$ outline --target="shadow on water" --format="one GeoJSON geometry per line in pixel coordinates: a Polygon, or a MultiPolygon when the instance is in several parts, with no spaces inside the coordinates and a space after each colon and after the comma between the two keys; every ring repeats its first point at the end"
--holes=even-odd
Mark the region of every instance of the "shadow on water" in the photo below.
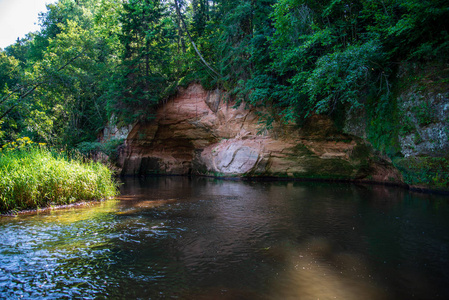
{"type": "Polygon", "coordinates": [[[117,199],[82,207],[47,212],[39,214],[0,219],[0,298],[127,298],[159,299],[164,298],[190,299],[449,299],[449,264],[448,260],[449,230],[448,197],[411,193],[405,190],[391,187],[311,182],[255,182],[223,181],[209,178],[155,177],[151,178],[126,178],[121,188],[121,196],[117,199]]]}

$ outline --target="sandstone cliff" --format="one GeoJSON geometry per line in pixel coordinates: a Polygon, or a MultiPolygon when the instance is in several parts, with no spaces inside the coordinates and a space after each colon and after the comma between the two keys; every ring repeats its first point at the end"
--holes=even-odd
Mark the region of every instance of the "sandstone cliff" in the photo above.
{"type": "Polygon", "coordinates": [[[153,122],[135,124],[127,135],[125,146],[122,150],[119,161],[122,169],[122,175],[173,174],[193,174],[226,177],[281,177],[354,180],[384,182],[402,182],[400,174],[386,159],[374,154],[372,148],[361,139],[351,135],[338,133],[329,119],[321,116],[314,116],[301,129],[294,125],[282,125],[276,124],[268,131],[259,121],[260,112],[242,105],[235,107],[226,99],[226,95],[220,91],[206,91],[198,84],[191,84],[188,88],[179,90],[178,94],[158,109],[157,116],[153,122]]]}

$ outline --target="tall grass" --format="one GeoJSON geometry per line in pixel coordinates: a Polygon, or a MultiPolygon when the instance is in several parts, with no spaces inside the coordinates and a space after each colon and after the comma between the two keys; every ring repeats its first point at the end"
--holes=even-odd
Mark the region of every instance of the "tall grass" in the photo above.
{"type": "Polygon", "coordinates": [[[100,163],[84,163],[79,159],[69,159],[43,148],[30,148],[4,152],[0,154],[0,212],[19,210],[73,203],[77,201],[88,200],[98,200],[116,195],[117,189],[110,170],[100,163]]]}

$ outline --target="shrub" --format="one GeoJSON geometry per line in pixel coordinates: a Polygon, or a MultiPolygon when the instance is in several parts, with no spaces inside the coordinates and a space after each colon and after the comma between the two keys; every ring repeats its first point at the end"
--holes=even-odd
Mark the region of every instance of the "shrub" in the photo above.
{"type": "Polygon", "coordinates": [[[418,186],[425,186],[429,188],[448,190],[449,188],[449,157],[410,157],[406,158],[397,158],[393,160],[394,165],[400,170],[404,177],[404,181],[408,184],[418,186]]]}
{"type": "Polygon", "coordinates": [[[84,155],[89,157],[93,154],[100,152],[104,153],[106,155],[113,161],[117,156],[117,150],[122,143],[123,145],[124,139],[117,139],[113,138],[102,143],[98,142],[83,142],[77,145],[77,150],[81,152],[84,155]]]}

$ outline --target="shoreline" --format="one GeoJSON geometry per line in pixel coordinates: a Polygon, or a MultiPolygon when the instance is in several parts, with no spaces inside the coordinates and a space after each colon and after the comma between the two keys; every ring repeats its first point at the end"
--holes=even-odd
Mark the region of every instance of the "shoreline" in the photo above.
{"type": "MultiPolygon", "coordinates": [[[[164,174],[155,174],[151,175],[141,176],[135,175],[115,176],[118,178],[135,178],[142,177],[140,178],[153,177],[173,177],[208,178],[229,181],[254,181],[277,182],[275,181],[284,182],[316,182],[339,183],[347,183],[359,185],[371,185],[395,187],[417,193],[449,196],[449,190],[439,190],[421,186],[414,186],[403,183],[389,182],[343,179],[308,178],[271,177],[226,177],[202,175],[164,174]]],[[[21,215],[44,213],[55,210],[87,206],[115,198],[111,196],[111,198],[87,201],[81,201],[69,204],[51,205],[47,207],[6,212],[0,213],[0,217],[8,217],[12,218],[21,215]]]]}
{"type": "Polygon", "coordinates": [[[70,208],[77,207],[89,206],[95,203],[100,203],[113,198],[106,198],[108,199],[95,200],[85,201],[85,200],[69,204],[53,205],[49,205],[51,206],[41,208],[29,209],[0,213],[0,217],[12,218],[17,217],[20,215],[29,215],[43,213],[47,213],[51,211],[58,210],[66,209],[70,208]]]}

